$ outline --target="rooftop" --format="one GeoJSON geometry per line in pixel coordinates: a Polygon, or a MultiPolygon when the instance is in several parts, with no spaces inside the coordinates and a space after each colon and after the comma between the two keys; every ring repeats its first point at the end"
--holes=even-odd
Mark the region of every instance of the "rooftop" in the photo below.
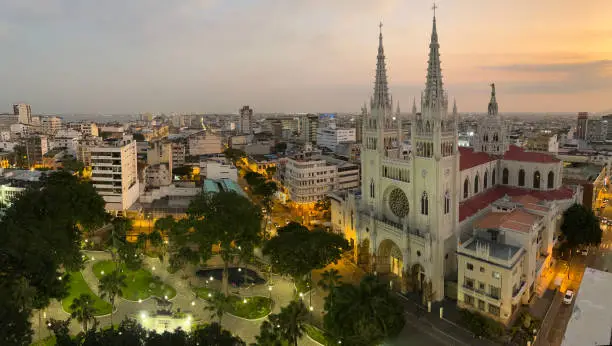
{"type": "Polygon", "coordinates": [[[478,252],[478,250],[488,250],[488,256],[496,258],[502,260],[509,260],[517,253],[522,249],[515,246],[504,244],[496,243],[485,239],[479,238],[472,238],[462,246],[464,248],[471,251],[478,252]]]}
{"type": "Polygon", "coordinates": [[[574,196],[574,192],[572,189],[565,187],[561,187],[560,189],[547,191],[536,191],[506,186],[499,186],[477,195],[459,204],[459,220],[460,222],[472,216],[482,209],[486,208],[494,202],[507,195],[511,197],[515,197],[529,195],[534,197],[541,201],[549,201],[570,199],[574,196]]]}
{"type": "Polygon", "coordinates": [[[460,159],[460,170],[465,170],[482,164],[496,160],[495,158],[484,152],[474,152],[473,148],[463,147],[459,147],[460,159]]]}
{"type": "Polygon", "coordinates": [[[545,153],[525,151],[524,149],[515,145],[510,145],[508,151],[504,154],[503,159],[505,160],[526,162],[549,163],[556,163],[561,161],[552,155],[545,153]]]}
{"type": "Polygon", "coordinates": [[[612,273],[601,271],[588,267],[585,271],[580,288],[575,298],[575,303],[561,346],[592,345],[610,345],[612,318],[612,295],[609,294],[610,287],[612,287],[612,273]]]}
{"type": "Polygon", "coordinates": [[[474,227],[484,229],[506,229],[521,232],[529,232],[534,224],[538,223],[542,218],[542,217],[528,212],[521,209],[516,209],[511,212],[491,212],[475,222],[474,227]]]}

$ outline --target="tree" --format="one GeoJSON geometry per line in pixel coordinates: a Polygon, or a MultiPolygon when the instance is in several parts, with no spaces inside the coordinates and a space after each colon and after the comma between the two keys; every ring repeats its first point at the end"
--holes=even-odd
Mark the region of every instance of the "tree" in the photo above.
{"type": "Polygon", "coordinates": [[[260,326],[260,333],[255,338],[257,342],[250,346],[285,346],[285,341],[281,334],[279,320],[277,315],[269,315],[268,320],[263,322],[260,326]]]}
{"type": "MultiPolygon", "coordinates": [[[[187,213],[193,229],[192,239],[198,239],[200,244],[207,245],[214,244],[218,245],[219,254],[224,264],[222,284],[224,294],[229,296],[228,273],[229,264],[242,252],[253,252],[254,247],[260,244],[262,239],[261,230],[261,217],[259,208],[254,205],[246,198],[234,192],[227,192],[223,191],[216,193],[203,193],[197,196],[190,204],[187,213]]],[[[211,252],[211,246],[203,247],[199,246],[199,253],[205,256],[211,252]]]]}
{"type": "Polygon", "coordinates": [[[601,243],[602,231],[599,225],[599,222],[593,212],[593,211],[582,205],[574,204],[563,213],[563,222],[560,228],[565,242],[569,248],[575,248],[586,245],[598,245],[601,243]]]}
{"type": "Polygon", "coordinates": [[[167,251],[169,258],[169,265],[171,270],[175,271],[190,263],[195,265],[199,262],[206,262],[211,256],[211,249],[213,242],[209,237],[200,235],[193,227],[191,219],[181,219],[172,223],[169,227],[168,231],[169,245],[167,251]]]}
{"type": "Polygon", "coordinates": [[[0,320],[12,322],[0,324],[0,344],[22,344],[31,342],[31,326],[29,319],[33,309],[39,310],[47,306],[52,299],[60,299],[66,296],[68,291],[68,276],[62,272],[77,270],[83,265],[80,250],[83,229],[91,229],[103,224],[106,219],[105,202],[96,192],[90,183],[81,181],[69,173],[60,171],[52,173],[42,179],[39,186],[27,190],[5,211],[5,215],[0,221],[0,232],[3,236],[0,246],[0,266],[2,273],[0,283],[0,295],[12,298],[0,300],[0,320]]]}
{"type": "Polygon", "coordinates": [[[74,299],[70,306],[71,311],[72,309],[71,317],[76,318],[78,322],[82,323],[82,327],[85,332],[87,331],[88,323],[95,319],[94,314],[96,313],[96,309],[94,305],[93,299],[91,295],[84,293],[78,297],[74,299]]]}
{"type": "Polygon", "coordinates": [[[333,305],[333,297],[335,288],[338,286],[342,277],[337,269],[332,268],[332,269],[324,271],[320,280],[318,283],[319,287],[329,292],[328,296],[330,301],[330,306],[333,305]]]}
{"type": "Polygon", "coordinates": [[[274,148],[276,153],[284,153],[286,151],[287,147],[287,143],[283,142],[280,142],[276,144],[274,148]]]}
{"type": "Polygon", "coordinates": [[[121,297],[123,296],[122,289],[127,287],[126,281],[126,276],[118,270],[115,270],[110,273],[102,277],[99,284],[98,288],[101,293],[100,297],[104,299],[104,298],[108,298],[111,305],[111,313],[110,318],[112,327],[113,323],[113,311],[115,308],[115,299],[117,296],[121,297]]]}
{"type": "Polygon", "coordinates": [[[236,165],[238,161],[244,157],[247,157],[247,154],[243,151],[238,149],[232,148],[227,148],[224,152],[225,157],[229,160],[235,165],[236,165]]]}
{"type": "Polygon", "coordinates": [[[180,166],[172,169],[172,173],[173,175],[182,177],[185,176],[189,176],[192,172],[192,168],[189,166],[180,166]]]}
{"type": "Polygon", "coordinates": [[[401,330],[404,324],[403,310],[398,300],[389,290],[386,285],[378,281],[375,276],[370,275],[364,277],[358,286],[343,284],[337,287],[334,296],[333,306],[329,295],[325,300],[325,308],[327,312],[324,318],[325,328],[337,339],[347,344],[354,345],[369,345],[380,344],[386,339],[396,336],[401,330]]]}
{"type": "Polygon", "coordinates": [[[330,263],[334,262],[340,259],[344,250],[349,248],[348,242],[340,235],[319,230],[310,231],[304,226],[300,224],[292,222],[285,226],[278,229],[278,235],[267,242],[264,247],[263,253],[271,256],[272,265],[276,272],[286,275],[291,275],[296,281],[315,269],[322,269],[330,263]]]}
{"type": "Polygon", "coordinates": [[[280,332],[284,339],[291,345],[297,346],[297,342],[303,335],[305,331],[305,326],[309,312],[304,304],[301,300],[297,301],[295,300],[290,302],[287,306],[283,307],[280,312],[279,317],[280,332]]]}
{"type": "Polygon", "coordinates": [[[251,171],[250,171],[246,173],[244,177],[248,184],[254,189],[256,189],[260,184],[261,186],[264,182],[265,184],[266,179],[264,176],[259,173],[251,171]]]}
{"type": "Polygon", "coordinates": [[[82,172],[84,168],[84,164],[80,161],[76,160],[73,158],[67,158],[63,160],[62,161],[62,169],[67,171],[70,172],[76,173],[80,175],[82,172]]]}
{"type": "Polygon", "coordinates": [[[66,320],[60,320],[52,319],[48,320],[47,324],[47,328],[54,334],[56,341],[56,345],[60,345],[62,346],[75,344],[71,338],[70,333],[70,327],[71,319],[70,317],[66,320]]]}
{"type": "Polygon", "coordinates": [[[203,308],[211,313],[211,318],[216,317],[219,324],[221,324],[223,316],[231,307],[231,303],[229,297],[219,292],[215,292],[211,298],[208,302],[208,305],[203,308]]]}
{"type": "Polygon", "coordinates": [[[316,202],[314,207],[316,211],[320,213],[324,219],[330,219],[331,217],[331,202],[329,198],[325,198],[321,200],[319,200],[316,202]]]}
{"type": "Polygon", "coordinates": [[[232,335],[230,332],[224,329],[217,323],[213,323],[197,328],[192,332],[190,345],[230,346],[244,346],[246,345],[240,337],[232,335]]]}
{"type": "Polygon", "coordinates": [[[108,240],[108,249],[117,268],[119,264],[123,260],[119,254],[122,249],[126,244],[127,232],[132,229],[132,220],[122,217],[116,217],[111,220],[111,234],[108,240]]]}

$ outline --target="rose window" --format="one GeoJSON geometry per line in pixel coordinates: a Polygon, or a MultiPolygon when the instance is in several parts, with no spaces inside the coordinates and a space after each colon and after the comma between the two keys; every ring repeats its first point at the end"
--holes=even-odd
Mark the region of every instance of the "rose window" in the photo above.
{"type": "Polygon", "coordinates": [[[405,193],[401,189],[397,188],[392,190],[389,196],[389,206],[393,214],[401,218],[407,215],[409,211],[409,204],[408,199],[405,193]]]}

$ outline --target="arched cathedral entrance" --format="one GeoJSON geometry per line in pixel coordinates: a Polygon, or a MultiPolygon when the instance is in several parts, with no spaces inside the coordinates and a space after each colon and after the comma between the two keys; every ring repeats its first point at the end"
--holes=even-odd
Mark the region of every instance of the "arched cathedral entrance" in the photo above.
{"type": "Polygon", "coordinates": [[[377,253],[377,259],[376,266],[377,272],[383,275],[390,275],[398,277],[402,277],[404,269],[403,256],[401,251],[398,245],[391,240],[387,239],[380,243],[377,253]]]}

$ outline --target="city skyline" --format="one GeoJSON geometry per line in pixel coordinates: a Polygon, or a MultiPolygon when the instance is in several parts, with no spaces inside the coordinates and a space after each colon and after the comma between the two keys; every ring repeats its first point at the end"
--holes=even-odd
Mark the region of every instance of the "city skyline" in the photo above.
{"type": "MultiPolygon", "coordinates": [[[[271,0],[254,3],[239,0],[230,4],[214,0],[124,2],[114,1],[73,4],[65,0],[50,0],[41,4],[33,0],[11,0],[0,6],[0,42],[6,50],[0,72],[5,78],[0,98],[0,110],[8,109],[13,102],[31,103],[35,113],[236,112],[241,104],[250,104],[257,113],[323,111],[356,113],[372,92],[378,31],[378,22],[382,20],[390,88],[393,98],[406,113],[423,87],[432,14],[430,2],[415,4],[404,1],[308,1],[283,2],[271,0]]],[[[490,82],[496,82],[501,112],[600,112],[612,109],[607,99],[612,90],[612,31],[606,24],[606,13],[612,13],[612,3],[601,0],[584,3],[578,8],[570,1],[545,0],[534,4],[522,0],[508,4],[469,0],[459,4],[440,0],[437,13],[443,73],[450,99],[456,98],[460,112],[485,112],[490,82]]]]}

